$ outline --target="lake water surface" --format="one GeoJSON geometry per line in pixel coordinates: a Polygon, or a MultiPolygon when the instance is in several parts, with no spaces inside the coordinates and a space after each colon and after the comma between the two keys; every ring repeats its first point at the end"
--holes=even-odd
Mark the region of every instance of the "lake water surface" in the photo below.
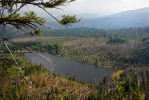
{"type": "MultiPolygon", "coordinates": [[[[75,76],[77,80],[81,80],[89,83],[93,80],[96,79],[98,82],[103,80],[103,79],[106,75],[110,75],[114,72],[118,70],[111,68],[106,68],[98,66],[97,66],[90,64],[82,62],[79,62],[74,60],[66,59],[66,58],[53,55],[52,55],[48,53],[40,53],[46,57],[50,58],[52,61],[56,66],[54,69],[55,69],[55,73],[58,75],[63,76],[61,77],[66,77],[67,74],[71,76],[72,77],[74,77],[75,76]]],[[[30,59],[33,63],[36,62],[38,64],[42,63],[45,67],[46,68],[51,71],[52,71],[52,68],[49,62],[44,58],[36,54],[31,53],[27,53],[26,56],[26,57],[29,62],[30,59]]]]}

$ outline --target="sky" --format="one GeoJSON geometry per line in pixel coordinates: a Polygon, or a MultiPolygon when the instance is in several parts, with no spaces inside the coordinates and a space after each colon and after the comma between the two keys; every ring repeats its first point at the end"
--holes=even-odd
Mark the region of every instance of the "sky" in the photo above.
{"type": "Polygon", "coordinates": [[[76,0],[76,2],[70,4],[66,10],[69,12],[74,11],[76,13],[95,13],[100,15],[101,14],[112,14],[120,12],[129,10],[138,9],[146,7],[149,7],[149,0],[76,0]]]}
{"type": "MultiPolygon", "coordinates": [[[[75,0],[77,1],[73,2],[66,6],[61,7],[59,7],[63,9],[61,10],[49,10],[49,12],[56,16],[59,16],[63,14],[76,14],[76,15],[80,14],[84,14],[88,13],[92,14],[96,14],[100,16],[104,16],[108,15],[113,14],[124,11],[138,9],[148,7],[149,7],[149,0],[75,0]]],[[[42,11],[40,9],[36,8],[29,7],[28,9],[35,9],[38,14],[40,14],[42,16],[49,16],[42,11]]]]}

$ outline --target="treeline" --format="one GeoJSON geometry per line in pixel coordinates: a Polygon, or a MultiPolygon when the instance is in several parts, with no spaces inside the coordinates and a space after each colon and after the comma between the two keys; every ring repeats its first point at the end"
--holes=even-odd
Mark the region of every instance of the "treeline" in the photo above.
{"type": "Polygon", "coordinates": [[[48,52],[55,55],[58,55],[66,57],[77,60],[82,62],[86,62],[98,65],[116,68],[117,69],[124,69],[132,66],[135,67],[148,67],[149,65],[149,56],[148,52],[149,46],[149,41],[147,37],[144,38],[136,40],[130,40],[115,38],[116,39],[98,38],[58,38],[48,39],[45,41],[36,41],[20,42],[19,44],[23,46],[21,47],[28,47],[38,52],[48,52]]]}
{"type": "Polygon", "coordinates": [[[102,37],[117,38],[115,37],[120,38],[126,38],[131,39],[129,38],[133,39],[131,38],[135,39],[144,37],[149,36],[149,27],[137,27],[139,28],[135,27],[137,28],[128,28],[116,29],[106,30],[102,29],[88,28],[74,28],[68,29],[52,30],[47,30],[49,31],[44,30],[43,34],[44,36],[57,37],[91,37],[89,38],[93,37],[95,38],[102,37]]]}
{"type": "MultiPolygon", "coordinates": [[[[138,39],[145,37],[149,37],[149,27],[138,27],[134,28],[130,28],[114,29],[107,30],[103,29],[89,28],[75,28],[63,29],[55,30],[51,30],[44,28],[43,33],[42,31],[43,36],[48,37],[46,36],[51,37],[78,37],[95,38],[103,37],[112,38],[119,38],[126,39],[126,38],[130,40],[131,39],[135,39],[140,38],[138,39]]],[[[13,30],[13,28],[9,28],[11,29],[7,29],[7,31],[0,30],[1,34],[0,32],[1,37],[9,39],[21,38],[28,37],[32,37],[29,34],[20,32],[20,31],[13,30]]]]}
{"type": "Polygon", "coordinates": [[[47,44],[43,42],[37,42],[39,41],[35,42],[37,41],[33,41],[31,42],[21,42],[18,44],[22,46],[21,47],[27,48],[28,47],[34,50],[34,51],[43,52],[48,52],[55,55],[59,55],[60,53],[61,46],[57,43],[53,43],[47,44]]]}

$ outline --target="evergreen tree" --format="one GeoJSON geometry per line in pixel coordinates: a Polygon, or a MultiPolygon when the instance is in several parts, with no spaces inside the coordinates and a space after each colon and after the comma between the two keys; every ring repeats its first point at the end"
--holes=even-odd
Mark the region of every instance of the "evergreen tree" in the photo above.
{"type": "Polygon", "coordinates": [[[0,3],[0,25],[2,26],[1,28],[5,30],[6,25],[8,25],[8,24],[13,26],[17,29],[24,30],[26,33],[25,28],[32,30],[31,31],[27,33],[30,33],[32,35],[42,36],[41,32],[42,30],[36,25],[40,25],[45,26],[50,28],[54,28],[43,24],[47,21],[44,18],[37,16],[33,10],[32,12],[30,8],[29,10],[31,11],[25,12],[24,11],[24,15],[21,15],[19,12],[20,10],[29,5],[35,6],[49,14],[49,15],[61,24],[66,26],[70,24],[70,23],[74,23],[80,21],[80,19],[77,19],[75,15],[73,16],[66,15],[62,15],[62,19],[60,21],[47,11],[48,8],[53,9],[59,9],[59,6],[62,6],[68,3],[75,1],[76,0],[48,0],[50,1],[42,0],[1,0],[0,3]]]}

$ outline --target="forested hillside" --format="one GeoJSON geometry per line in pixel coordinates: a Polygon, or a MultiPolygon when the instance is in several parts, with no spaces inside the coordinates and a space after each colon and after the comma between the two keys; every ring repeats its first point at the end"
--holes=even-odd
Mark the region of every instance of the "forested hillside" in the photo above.
{"type": "MultiPolygon", "coordinates": [[[[91,84],[87,84],[91,90],[90,94],[85,94],[89,100],[114,100],[118,99],[120,100],[124,99],[133,100],[148,100],[149,96],[148,77],[149,70],[148,68],[149,64],[148,60],[149,56],[148,53],[149,43],[149,39],[148,27],[142,28],[129,28],[117,30],[104,30],[84,28],[68,30],[61,30],[51,31],[46,35],[52,37],[34,38],[27,38],[25,39],[21,38],[13,40],[23,47],[29,47],[36,51],[43,52],[48,52],[52,54],[61,56],[66,57],[70,59],[74,59],[83,62],[91,63],[97,65],[105,67],[110,67],[115,68],[119,70],[111,76],[107,75],[103,81],[103,82],[98,83],[95,79],[91,84]]],[[[68,80],[76,80],[70,77],[69,77],[68,80]]]]}
{"type": "MultiPolygon", "coordinates": [[[[145,8],[144,8],[132,10],[125,11],[110,15],[101,17],[98,17],[94,16],[94,18],[86,19],[86,16],[82,16],[83,18],[81,22],[74,24],[71,26],[74,28],[86,27],[90,28],[107,29],[118,29],[122,28],[137,27],[145,27],[149,25],[149,18],[148,20],[149,12],[149,8],[147,7],[145,8]]],[[[66,28],[64,27],[61,25],[60,25],[56,22],[51,22],[53,23],[47,22],[48,25],[55,25],[53,26],[61,29],[62,29],[66,28]]]]}
{"type": "MultiPolygon", "coordinates": [[[[0,100],[149,100],[149,28],[149,21],[148,17],[149,8],[138,9],[119,13],[100,18],[87,19],[77,18],[76,15],[68,15],[62,14],[60,19],[56,16],[61,13],[53,11],[56,10],[63,10],[63,7],[77,0],[0,0],[0,100]],[[97,68],[109,69],[113,69],[118,71],[112,74],[103,72],[104,79],[100,81],[91,77],[92,81],[87,83],[86,80],[76,78],[78,73],[72,76],[67,73],[66,77],[62,78],[61,74],[57,75],[56,68],[57,67],[48,56],[42,55],[42,52],[44,52],[59,56],[74,60],[80,64],[83,63],[94,66],[94,70],[98,72],[97,68]],[[48,67],[52,67],[51,70],[38,61],[33,62],[26,57],[26,53],[31,53],[30,58],[35,54],[42,57],[43,62],[45,59],[48,63],[48,67]],[[57,24],[61,25],[66,28],[57,30],[62,27],[57,25],[57,24]],[[42,11],[48,15],[48,18],[41,12],[42,11]],[[53,19],[57,22],[56,23],[52,21],[53,19]],[[65,29],[70,26],[72,28],[65,29]],[[77,22],[81,23],[75,24],[77,22]]],[[[67,9],[68,13],[70,9],[74,12],[80,12],[81,10],[78,5],[86,10],[84,4],[93,4],[92,6],[88,6],[88,11],[95,7],[99,10],[97,4],[92,2],[89,0],[78,0],[78,4],[67,9]]],[[[107,7],[108,3],[106,3],[106,9],[110,8],[112,9],[115,7],[109,7],[116,3],[120,5],[127,3],[132,4],[132,1],[124,0],[119,2],[115,1],[110,1],[110,5],[107,7]]],[[[85,73],[85,77],[94,73],[89,68],[87,73],[85,73]]],[[[93,74],[98,78],[102,74],[93,74]]],[[[84,70],[77,69],[82,73],[86,72],[84,70]]],[[[88,68],[86,65],[80,67],[88,68]]],[[[71,70],[75,71],[74,66],[71,70]]],[[[94,2],[101,1],[99,0],[95,0],[94,2]]],[[[68,71],[72,73],[69,69],[68,71]]],[[[104,0],[102,0],[103,4],[104,0]]]]}
{"type": "MultiPolygon", "coordinates": [[[[31,63],[22,58],[24,56],[19,54],[15,54],[15,58],[16,57],[19,64],[22,68],[25,73],[24,72],[24,76],[20,71],[14,67],[12,67],[13,62],[7,61],[8,60],[3,60],[3,62],[0,62],[0,69],[1,73],[0,80],[1,78],[1,83],[0,88],[1,86],[0,95],[0,99],[15,99],[15,100],[19,99],[28,100],[32,99],[33,100],[40,99],[45,100],[43,99],[50,100],[77,100],[75,99],[84,100],[105,100],[110,99],[108,100],[118,99],[123,100],[121,99],[135,100],[133,99],[142,100],[148,100],[149,97],[148,92],[149,94],[148,80],[149,72],[148,68],[129,68],[126,70],[120,70],[112,75],[112,78],[108,75],[104,78],[103,82],[97,83],[94,79],[91,84],[87,84],[83,82],[77,82],[72,78],[68,76],[66,79],[62,78],[58,76],[53,73],[51,73],[44,68],[42,64],[38,65],[36,63],[34,64],[31,63]]],[[[6,53],[8,54],[2,55],[1,54],[1,58],[6,59],[4,58],[9,57],[10,54],[6,53]]]]}
{"type": "MultiPolygon", "coordinates": [[[[48,33],[44,35],[54,37],[56,38],[41,38],[41,40],[37,41],[33,39],[32,40],[34,41],[28,41],[31,39],[25,40],[27,41],[20,43],[26,47],[30,47],[35,50],[43,52],[48,52],[54,54],[59,55],[84,62],[92,63],[93,64],[105,66],[109,67],[113,67],[119,69],[123,68],[127,68],[131,66],[140,67],[148,66],[148,47],[149,47],[148,43],[149,31],[148,33],[149,27],[144,27],[146,28],[129,28],[117,30],[104,30],[85,28],[73,29],[63,30],[59,30],[51,31],[48,33]]],[[[16,41],[23,41],[23,39],[19,39],[16,41]]]]}

